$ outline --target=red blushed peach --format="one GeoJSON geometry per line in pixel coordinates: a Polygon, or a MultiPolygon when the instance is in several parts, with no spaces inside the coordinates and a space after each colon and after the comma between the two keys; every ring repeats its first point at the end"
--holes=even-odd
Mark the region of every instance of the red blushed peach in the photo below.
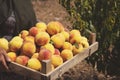
{"type": "Polygon", "coordinates": [[[52,54],[50,50],[44,48],[40,50],[38,57],[39,60],[47,60],[51,59],[52,54]]]}
{"type": "Polygon", "coordinates": [[[81,34],[79,30],[74,30],[76,29],[70,31],[69,43],[70,42],[72,44],[76,43],[80,43],[81,38],[81,34]]]}
{"type": "Polygon", "coordinates": [[[55,52],[54,55],[60,55],[60,53],[59,49],[55,48],[55,52]]]}
{"type": "Polygon", "coordinates": [[[22,30],[20,33],[21,38],[23,38],[23,39],[27,36],[29,35],[29,31],[25,30],[22,30]]]}
{"type": "Polygon", "coordinates": [[[28,62],[29,59],[30,58],[24,55],[21,55],[17,57],[15,62],[22,65],[26,66],[28,62]]]}
{"type": "Polygon", "coordinates": [[[36,51],[36,45],[33,43],[29,41],[25,41],[27,42],[24,42],[22,46],[21,51],[24,55],[31,57],[36,51]]]}
{"type": "Polygon", "coordinates": [[[29,34],[33,36],[35,36],[38,32],[38,28],[36,27],[31,27],[29,30],[29,34]]]}
{"type": "Polygon", "coordinates": [[[48,33],[46,32],[39,32],[35,37],[35,41],[38,46],[42,46],[48,43],[49,43],[50,39],[50,37],[48,33]]]}

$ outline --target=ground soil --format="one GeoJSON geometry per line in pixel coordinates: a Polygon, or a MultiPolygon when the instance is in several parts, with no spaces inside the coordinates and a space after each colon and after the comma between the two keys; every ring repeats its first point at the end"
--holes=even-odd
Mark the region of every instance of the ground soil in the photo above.
{"type": "MultiPolygon", "coordinates": [[[[72,24],[70,19],[69,19],[70,17],[65,8],[60,5],[58,0],[34,0],[32,1],[36,16],[39,21],[44,21],[42,22],[48,23],[48,22],[56,20],[61,22],[64,26],[65,27],[69,29],[72,29],[72,24]]],[[[103,74],[99,72],[95,69],[91,66],[93,65],[88,64],[85,59],[84,61],[83,59],[83,61],[76,65],[68,71],[61,76],[60,79],[63,80],[116,80],[112,78],[111,77],[107,78],[103,74]]]]}

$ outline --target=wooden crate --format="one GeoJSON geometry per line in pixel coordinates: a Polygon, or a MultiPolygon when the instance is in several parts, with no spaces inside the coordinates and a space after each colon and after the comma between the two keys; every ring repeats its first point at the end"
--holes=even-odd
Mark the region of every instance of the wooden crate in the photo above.
{"type": "Polygon", "coordinates": [[[14,73],[20,74],[25,76],[29,76],[27,77],[32,78],[36,80],[54,80],[59,77],[64,73],[77,64],[83,60],[88,57],[96,51],[98,50],[98,42],[94,39],[96,39],[96,36],[93,34],[91,34],[90,39],[90,43],[91,41],[89,48],[86,49],[82,52],[81,52],[73,57],[73,58],[65,62],[64,63],[53,70],[51,72],[51,61],[49,60],[43,60],[42,63],[42,70],[41,72],[39,71],[34,70],[27,67],[21,65],[14,62],[9,63],[8,65],[11,71],[16,72],[14,73]]]}

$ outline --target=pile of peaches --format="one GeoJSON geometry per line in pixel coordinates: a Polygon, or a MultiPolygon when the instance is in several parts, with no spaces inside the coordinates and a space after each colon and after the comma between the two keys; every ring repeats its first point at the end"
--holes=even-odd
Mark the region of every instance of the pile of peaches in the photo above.
{"type": "Polygon", "coordinates": [[[4,38],[0,38],[0,47],[4,48],[6,51],[8,56],[11,60],[12,61],[17,63],[35,70],[42,70],[42,66],[41,61],[44,60],[50,60],[51,62],[52,69],[54,69],[59,66],[63,64],[66,61],[72,58],[77,54],[79,54],[85,49],[89,47],[88,39],[84,36],[81,35],[80,31],[75,29],[71,30],[69,30],[65,29],[63,25],[60,22],[56,21],[51,21],[47,24],[44,22],[38,22],[32,27],[28,30],[23,30],[16,36],[15,36],[9,41],[4,38]]]}

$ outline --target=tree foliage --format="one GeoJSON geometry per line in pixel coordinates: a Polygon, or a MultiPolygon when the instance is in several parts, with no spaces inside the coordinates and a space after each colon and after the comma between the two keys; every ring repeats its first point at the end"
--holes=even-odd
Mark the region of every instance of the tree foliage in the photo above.
{"type": "Polygon", "coordinates": [[[115,69],[117,69],[119,75],[120,73],[120,61],[118,61],[120,56],[119,45],[120,47],[120,0],[59,0],[62,5],[64,6],[71,16],[71,18],[74,18],[73,27],[74,28],[80,30],[83,35],[87,35],[87,31],[89,30],[96,33],[97,35],[97,40],[99,43],[99,48],[97,52],[91,56],[89,60],[88,59],[86,59],[94,65],[92,66],[97,66],[98,71],[101,71],[105,73],[107,72],[109,74],[111,72],[111,68],[113,68],[116,73],[115,69]],[[111,67],[111,63],[116,66],[111,67]]]}

